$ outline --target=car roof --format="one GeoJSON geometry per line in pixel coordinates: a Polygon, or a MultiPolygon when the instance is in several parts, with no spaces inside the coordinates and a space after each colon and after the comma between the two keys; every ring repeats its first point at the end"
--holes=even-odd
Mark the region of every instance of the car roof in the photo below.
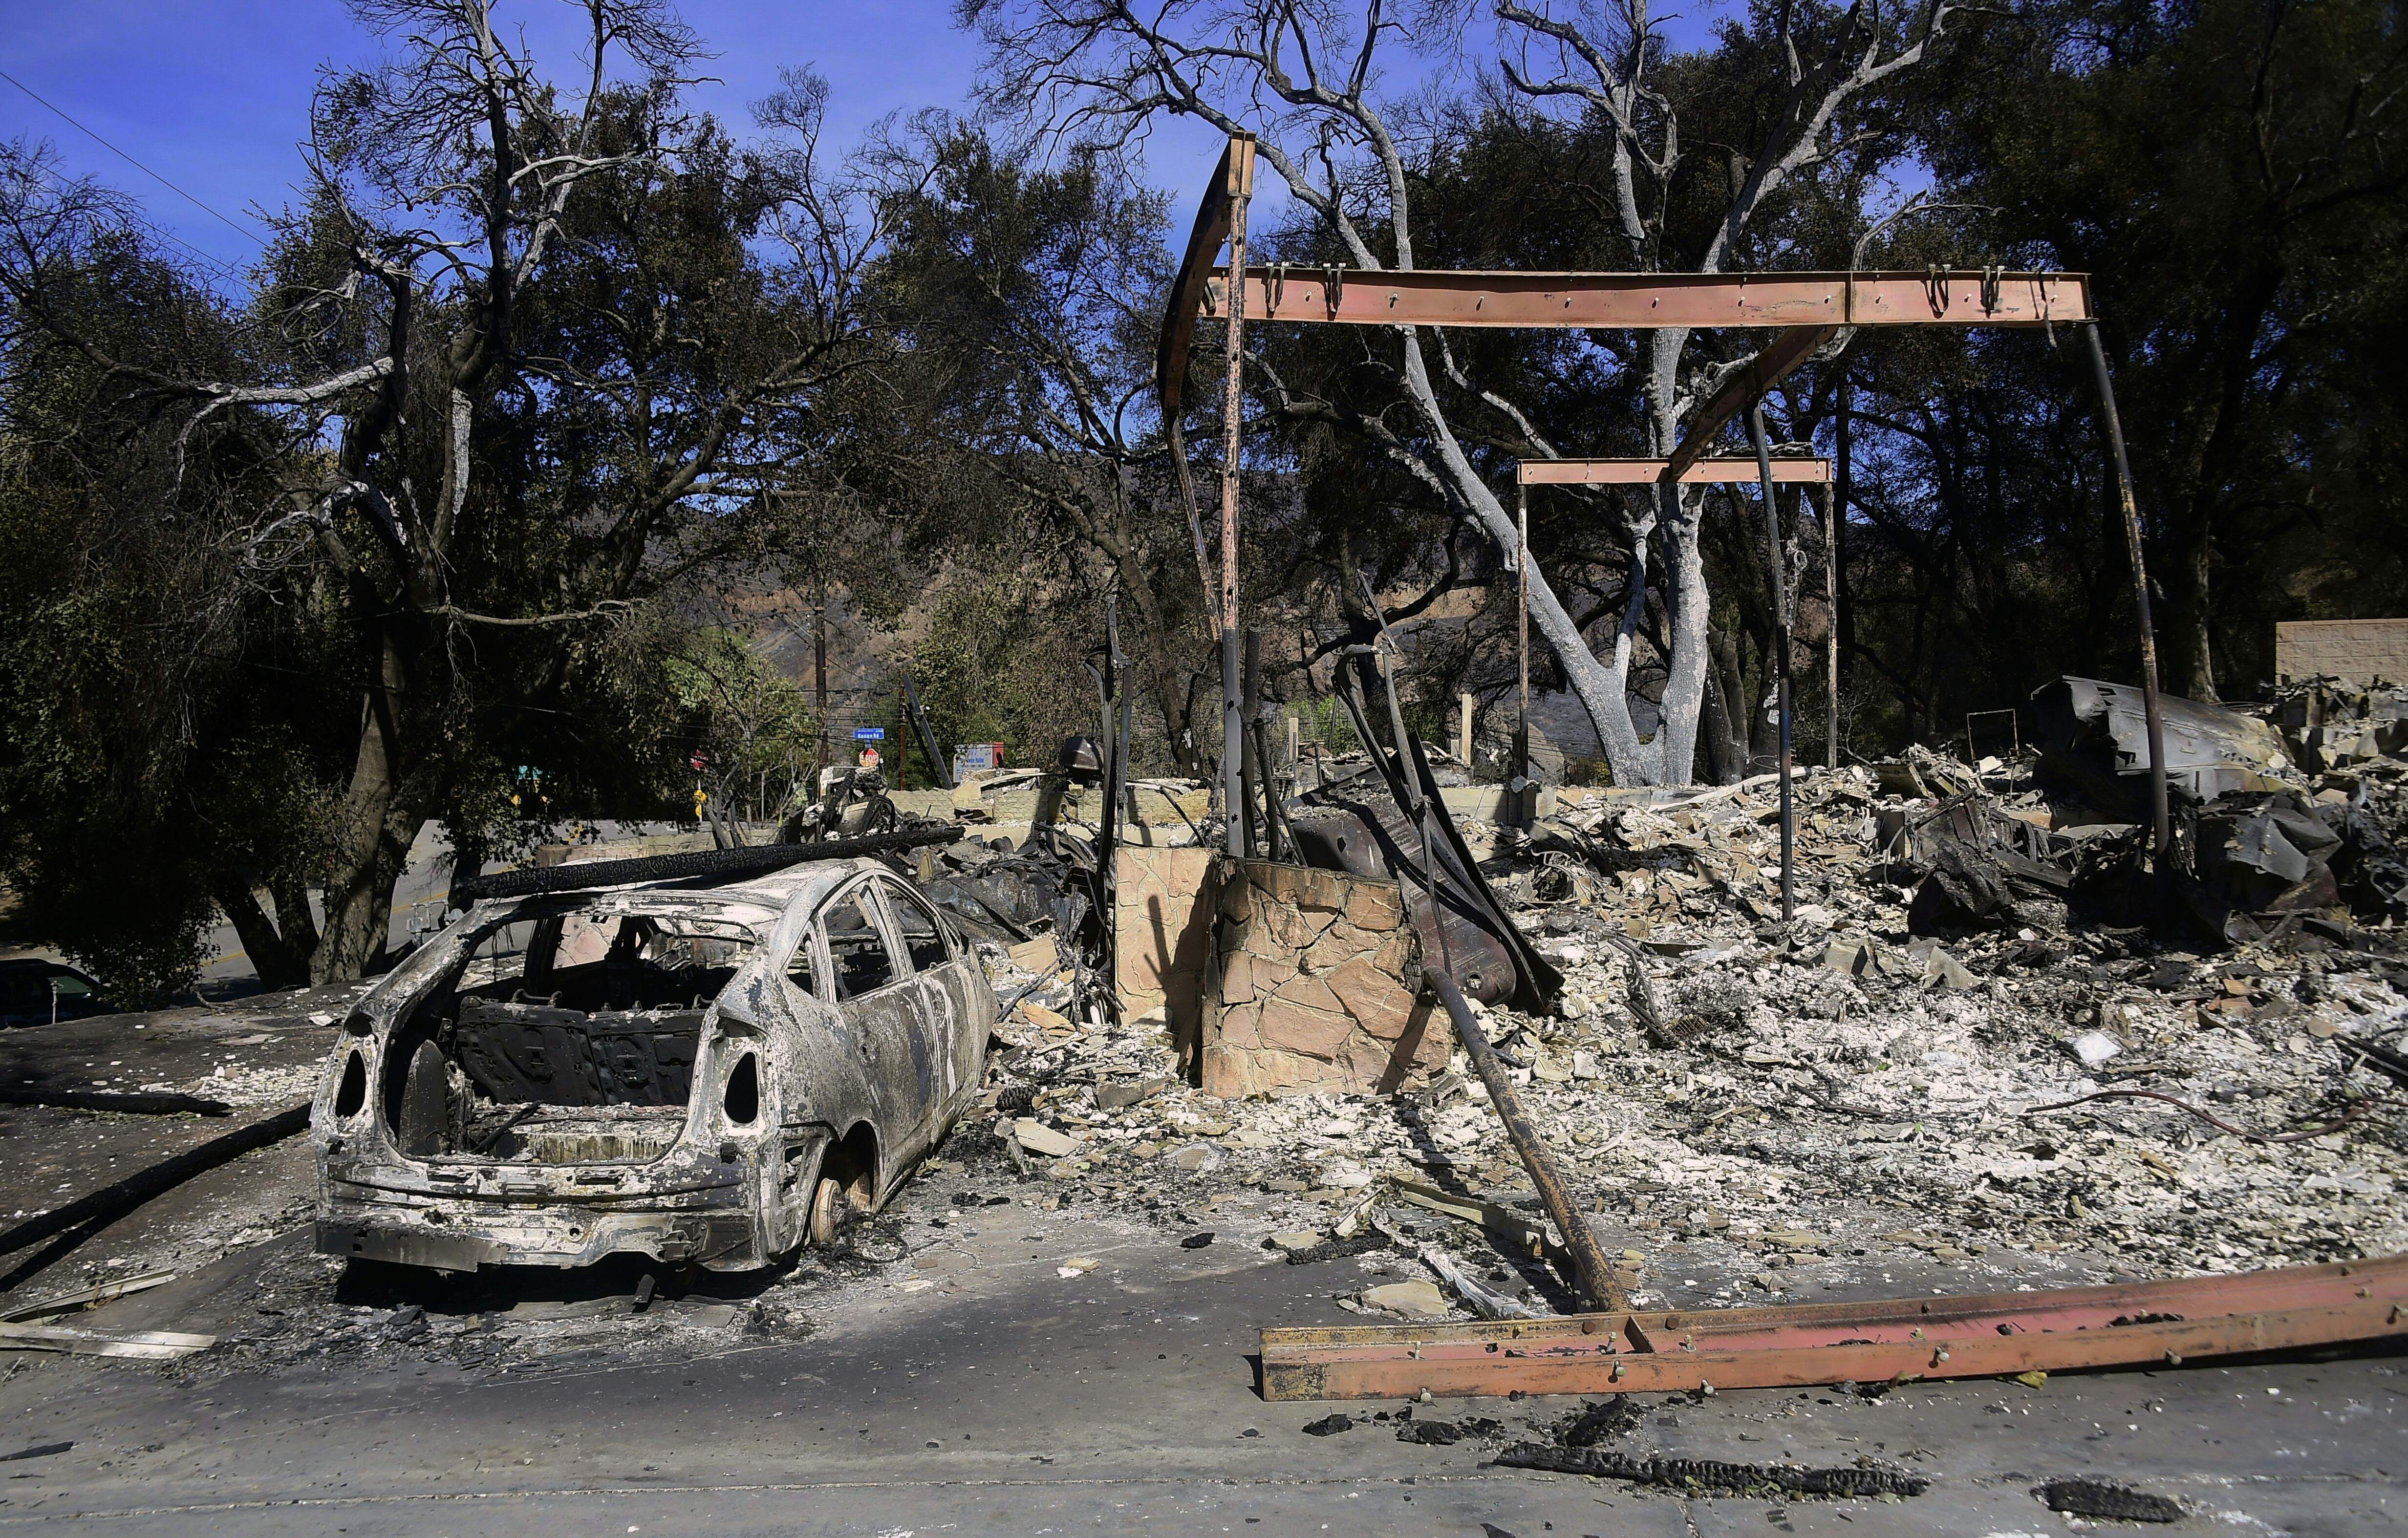
{"type": "Polygon", "coordinates": [[[843,883],[860,873],[872,872],[893,875],[890,869],[877,861],[863,857],[843,860],[809,862],[741,882],[707,890],[738,901],[761,903],[783,908],[803,898],[810,906],[843,883]]]}
{"type": "Polygon", "coordinates": [[[531,901],[555,909],[563,900],[658,897],[666,909],[717,910],[732,919],[749,909],[757,921],[771,921],[797,903],[810,908],[842,884],[864,873],[893,874],[887,866],[867,857],[807,862],[745,880],[710,887],[697,887],[677,880],[613,886],[580,891],[535,894],[512,904],[511,908],[531,901]]]}

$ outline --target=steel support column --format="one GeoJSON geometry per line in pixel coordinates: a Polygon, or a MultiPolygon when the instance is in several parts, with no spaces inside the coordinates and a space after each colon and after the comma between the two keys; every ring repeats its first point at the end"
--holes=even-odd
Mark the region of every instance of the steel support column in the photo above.
{"type": "Polygon", "coordinates": [[[2132,571],[2140,640],[2153,819],[2153,848],[2161,868],[2171,849],[2170,807],[2157,660],[2142,533],[2128,461],[2107,361],[2095,320],[2082,327],[2094,374],[2104,429],[2109,441],[2132,571]]]}
{"type": "Polygon", "coordinates": [[[1758,481],[1765,515],[1776,637],[1773,662],[1777,684],[1779,803],[1782,919],[1785,925],[1795,918],[1795,812],[1793,782],[1793,718],[1790,597],[1784,545],[1782,534],[1767,432],[1759,401],[1750,405],[1748,419],[1759,470],[1758,481]]]}

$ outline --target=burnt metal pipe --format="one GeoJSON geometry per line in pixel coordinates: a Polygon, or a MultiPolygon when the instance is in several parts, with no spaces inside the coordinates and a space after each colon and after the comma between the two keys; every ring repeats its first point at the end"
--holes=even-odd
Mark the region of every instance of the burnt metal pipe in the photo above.
{"type": "Polygon", "coordinates": [[[1750,408],[1749,424],[1759,469],[1759,487],[1765,513],[1776,634],[1775,662],[1777,688],[1780,791],[1779,805],[1782,921],[1787,925],[1795,917],[1795,809],[1792,778],[1793,756],[1793,710],[1791,667],[1791,621],[1786,563],[1782,537],[1766,428],[1760,401],[1750,408]]]}
{"type": "Polygon", "coordinates": [[[2094,320],[2082,325],[2090,359],[2116,480],[2133,576],[2143,665],[2143,685],[2148,748],[2155,854],[2161,866],[2171,849],[2171,821],[2157,662],[2148,583],[2144,566],[2142,531],[2126,446],[2098,323],[2094,320]]]}
{"type": "Polygon", "coordinates": [[[1500,1058],[1488,1041],[1460,990],[1441,967],[1426,972],[1447,1009],[1467,1055],[1488,1091],[1492,1104],[1530,1176],[1544,1207],[1561,1233],[1576,1289],[1589,1311],[1622,1311],[1629,1308],[1629,1300],[1617,1284],[1592,1231],[1572,1204],[1571,1199],[1524,1106],[1500,1058]]]}

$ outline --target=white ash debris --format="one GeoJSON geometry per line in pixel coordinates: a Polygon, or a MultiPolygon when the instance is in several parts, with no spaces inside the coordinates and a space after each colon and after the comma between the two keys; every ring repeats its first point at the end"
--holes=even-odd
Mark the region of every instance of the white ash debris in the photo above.
{"type": "Polygon", "coordinates": [[[246,1108],[282,1108],[309,1101],[317,1090],[322,1070],[314,1062],[289,1066],[250,1065],[228,1062],[214,1066],[209,1074],[162,1087],[246,1108]]]}
{"type": "MultiPolygon", "coordinates": [[[[2353,950],[2313,937],[2200,955],[2160,949],[2137,930],[2066,928],[2063,908],[2010,915],[2004,927],[1940,940],[1909,933],[1909,890],[1882,880],[1881,812],[1914,805],[1856,769],[1799,779],[1798,919],[1781,926],[1775,786],[1758,782],[1667,805],[1574,803],[1531,837],[1468,828],[1498,890],[1566,978],[1555,1018],[1483,1010],[1485,1025],[1604,1242],[1658,1302],[1736,1301],[1883,1278],[1893,1262],[1964,1268],[1969,1289],[2020,1254],[2022,1271],[2176,1275],[2343,1259],[2408,1249],[2408,1098],[2344,1045],[2351,1038],[2396,1041],[2408,1024],[2408,977],[2395,933],[2353,950]],[[2173,1095],[2239,1128],[2277,1134],[2352,1120],[2329,1135],[2272,1145],[2231,1134],[2160,1100],[2105,1100],[2030,1114],[2107,1090],[2173,1095]],[[1634,939],[1665,1029],[1653,1038],[1629,1001],[1634,939]],[[1696,1270],[1724,1275],[1656,1291],[1661,1278],[1696,1270]]],[[[1520,1165],[1461,1054],[1426,1092],[1398,1098],[1321,1092],[1233,1104],[1186,1089],[1159,1018],[1098,1028],[1063,1020],[1068,989],[1056,983],[1006,1020],[995,1129],[1027,1116],[1076,1141],[1068,1157],[1020,1156],[1032,1178],[1074,1183],[1104,1196],[1250,1186],[1272,1198],[1256,1238],[1292,1249],[1374,1183],[1397,1178],[1490,1195],[1539,1217],[1520,1165]]],[[[1490,1276],[1500,1260],[1469,1224],[1389,1205],[1490,1276]]]]}

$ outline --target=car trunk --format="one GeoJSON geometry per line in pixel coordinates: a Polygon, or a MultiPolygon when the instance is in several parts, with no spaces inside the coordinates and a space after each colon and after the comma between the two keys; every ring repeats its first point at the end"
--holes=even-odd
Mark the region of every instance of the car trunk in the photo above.
{"type": "Polygon", "coordinates": [[[730,924],[668,915],[573,913],[535,921],[497,925],[474,939],[462,964],[403,1018],[390,1047],[387,1115],[404,1153],[427,1160],[538,1163],[646,1162],[667,1153],[682,1131],[707,1012],[752,946],[750,932],[730,924]]]}

